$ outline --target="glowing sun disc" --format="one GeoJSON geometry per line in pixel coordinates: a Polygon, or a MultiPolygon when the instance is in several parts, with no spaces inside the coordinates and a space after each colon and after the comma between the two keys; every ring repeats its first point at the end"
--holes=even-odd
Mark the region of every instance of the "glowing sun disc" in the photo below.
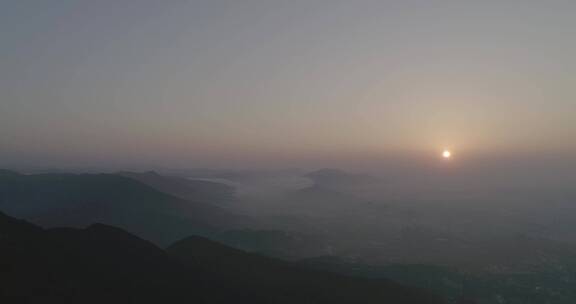
{"type": "Polygon", "coordinates": [[[442,153],[442,157],[445,159],[447,159],[451,158],[452,154],[449,150],[444,150],[442,153]]]}

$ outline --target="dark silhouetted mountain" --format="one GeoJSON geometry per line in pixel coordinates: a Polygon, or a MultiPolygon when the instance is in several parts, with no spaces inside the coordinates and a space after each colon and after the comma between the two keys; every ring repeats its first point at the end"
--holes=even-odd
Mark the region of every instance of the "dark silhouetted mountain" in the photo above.
{"type": "Polygon", "coordinates": [[[94,224],[85,229],[67,228],[43,229],[0,213],[0,303],[222,303],[264,303],[268,304],[285,303],[401,303],[428,304],[439,303],[434,297],[423,292],[387,281],[359,279],[301,268],[295,265],[248,253],[219,244],[200,237],[190,237],[170,247],[167,253],[151,243],[130,234],[121,229],[101,224],[94,224]]]}
{"type": "Polygon", "coordinates": [[[134,172],[120,172],[119,175],[131,178],[141,182],[158,190],[189,201],[216,204],[228,203],[234,200],[234,188],[226,184],[209,181],[197,180],[191,180],[186,178],[161,175],[155,172],[138,173],[134,172]]]}
{"type": "MultiPolygon", "coordinates": [[[[203,273],[184,266],[171,258],[161,249],[118,228],[100,224],[92,225],[86,229],[60,228],[45,230],[22,221],[17,221],[0,213],[0,303],[7,303],[233,303],[238,297],[233,289],[208,284],[203,273]]],[[[243,297],[259,303],[257,296],[249,297],[243,294],[243,297]]]]}
{"type": "Polygon", "coordinates": [[[16,237],[20,238],[40,232],[42,229],[38,227],[23,220],[19,220],[0,212],[0,229],[3,233],[2,236],[2,240],[6,240],[8,238],[6,232],[9,232],[11,237],[16,237]]]}
{"type": "Polygon", "coordinates": [[[298,265],[246,252],[217,243],[201,237],[190,237],[172,245],[167,249],[168,253],[190,267],[199,267],[213,276],[212,280],[226,286],[234,286],[241,290],[257,290],[259,295],[271,303],[397,303],[441,303],[438,299],[430,294],[405,287],[388,280],[379,280],[361,279],[333,274],[326,272],[306,269],[298,265]]]}
{"type": "Polygon", "coordinates": [[[113,174],[41,174],[35,175],[5,174],[0,176],[0,210],[12,216],[23,218],[46,227],[63,226],[82,227],[95,222],[100,222],[128,229],[138,235],[162,244],[167,244],[191,234],[205,235],[223,230],[246,227],[252,221],[247,218],[235,215],[216,206],[204,203],[187,201],[159,191],[133,179],[113,174]]]}

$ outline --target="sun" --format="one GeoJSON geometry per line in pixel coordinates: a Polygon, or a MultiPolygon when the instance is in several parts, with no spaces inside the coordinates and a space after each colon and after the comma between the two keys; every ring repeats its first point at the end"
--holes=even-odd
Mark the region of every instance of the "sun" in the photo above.
{"type": "Polygon", "coordinates": [[[442,153],[442,157],[445,159],[450,159],[452,156],[452,154],[450,150],[446,149],[444,149],[442,153]]]}

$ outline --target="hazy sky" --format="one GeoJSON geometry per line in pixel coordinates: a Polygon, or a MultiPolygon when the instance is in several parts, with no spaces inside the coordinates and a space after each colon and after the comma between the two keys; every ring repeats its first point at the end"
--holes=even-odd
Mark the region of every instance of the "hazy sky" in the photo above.
{"type": "Polygon", "coordinates": [[[2,165],[64,165],[245,166],[275,164],[295,166],[317,162],[373,162],[438,156],[443,146],[452,148],[456,157],[515,158],[567,158],[576,153],[576,0],[490,0],[417,0],[190,0],[8,0],[0,1],[0,147],[2,165]]]}

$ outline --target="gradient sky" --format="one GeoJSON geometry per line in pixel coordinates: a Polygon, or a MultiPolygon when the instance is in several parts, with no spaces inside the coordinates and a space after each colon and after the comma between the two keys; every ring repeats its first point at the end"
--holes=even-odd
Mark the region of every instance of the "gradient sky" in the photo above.
{"type": "Polygon", "coordinates": [[[555,158],[567,161],[576,153],[576,1],[490,0],[477,1],[403,0],[162,0],[8,0],[0,2],[0,149],[2,165],[19,166],[107,165],[118,166],[226,166],[281,165],[298,166],[313,163],[365,163],[437,156],[445,146],[451,148],[457,157],[500,158],[555,158]]]}

